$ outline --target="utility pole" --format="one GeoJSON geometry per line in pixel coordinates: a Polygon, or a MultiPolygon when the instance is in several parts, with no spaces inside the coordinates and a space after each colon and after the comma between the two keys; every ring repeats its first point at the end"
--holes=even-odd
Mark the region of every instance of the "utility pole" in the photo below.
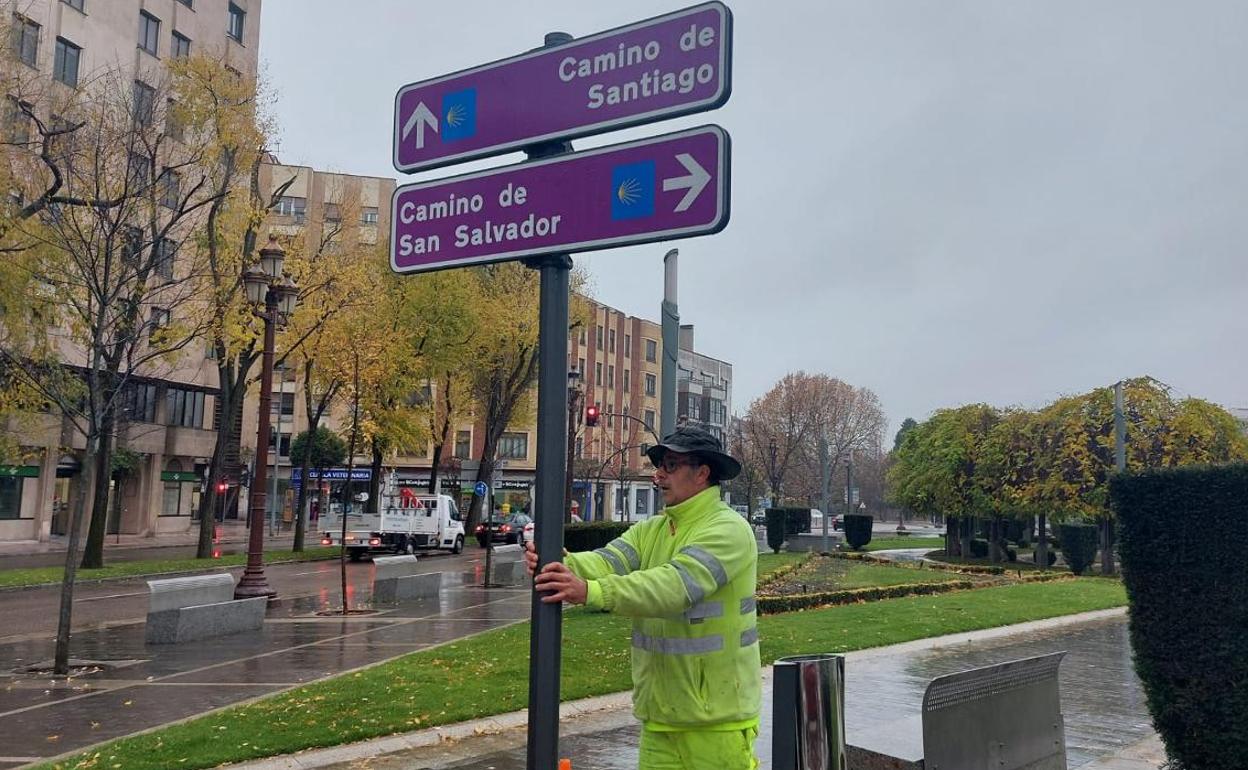
{"type": "Polygon", "coordinates": [[[661,369],[661,402],[660,435],[665,437],[674,431],[676,423],[676,386],[679,345],[679,315],[677,303],[677,283],[678,249],[673,248],[664,256],[664,298],[661,304],[661,319],[663,354],[661,369]]]}
{"type": "Polygon", "coordinates": [[[825,554],[830,552],[829,543],[830,495],[831,478],[830,453],[826,437],[821,431],[818,441],[818,451],[820,467],[820,480],[822,523],[822,550],[825,554]]]}

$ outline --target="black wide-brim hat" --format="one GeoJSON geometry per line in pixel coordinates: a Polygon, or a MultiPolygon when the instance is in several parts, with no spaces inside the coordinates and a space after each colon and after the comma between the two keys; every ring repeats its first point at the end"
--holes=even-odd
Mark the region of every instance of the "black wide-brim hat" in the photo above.
{"type": "Polygon", "coordinates": [[[657,467],[662,463],[664,455],[669,451],[684,454],[696,454],[701,461],[715,469],[717,477],[722,480],[734,479],[741,471],[741,463],[723,451],[721,442],[714,436],[705,430],[694,425],[685,425],[679,427],[660,442],[648,448],[646,454],[652,464],[657,467]]]}

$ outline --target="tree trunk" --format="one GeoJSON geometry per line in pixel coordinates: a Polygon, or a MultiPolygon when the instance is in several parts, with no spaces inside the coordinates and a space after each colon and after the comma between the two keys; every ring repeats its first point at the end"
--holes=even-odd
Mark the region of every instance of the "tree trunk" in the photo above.
{"type": "Polygon", "coordinates": [[[381,512],[380,501],[381,480],[383,461],[383,453],[378,441],[374,438],[371,442],[372,457],[371,462],[371,476],[369,486],[369,511],[376,513],[381,512]]]}
{"type": "Polygon", "coordinates": [[[1041,513],[1038,518],[1036,545],[1034,553],[1034,560],[1038,564],[1042,570],[1047,570],[1049,565],[1048,554],[1047,516],[1041,513]]]}
{"type": "Polygon", "coordinates": [[[961,557],[960,525],[958,517],[946,515],[946,522],[945,549],[947,557],[961,557]]]}
{"type": "MultiPolygon", "coordinates": [[[[494,446],[487,435],[486,447],[480,460],[475,482],[491,485],[495,465],[494,452],[494,446]]],[[[469,510],[468,520],[465,526],[465,531],[470,533],[475,531],[476,525],[481,521],[483,508],[488,499],[477,494],[474,487],[473,495],[469,510]]],[[[495,491],[490,489],[491,494],[495,491]]]]}
{"type": "Polygon", "coordinates": [[[440,472],[440,466],[443,449],[443,443],[434,444],[428,487],[429,494],[434,494],[437,490],[437,484],[440,472]]]}
{"type": "Polygon", "coordinates": [[[1113,553],[1114,541],[1114,524],[1113,519],[1106,517],[1101,520],[1100,544],[1101,552],[1101,575],[1113,575],[1116,571],[1113,553]]]}
{"type": "Polygon", "coordinates": [[[960,519],[961,525],[960,532],[961,542],[960,549],[962,558],[973,558],[974,553],[971,544],[975,527],[975,519],[971,516],[965,516],[960,519]]]}
{"type": "Polygon", "coordinates": [[[97,441],[98,445],[93,478],[92,502],[88,535],[82,558],[81,569],[96,569],[104,567],[103,549],[107,526],[112,456],[114,421],[115,413],[111,407],[106,407],[101,424],[101,435],[97,441]]]}
{"type": "Polygon", "coordinates": [[[305,453],[300,468],[300,483],[296,502],[294,539],[292,548],[292,552],[302,552],[305,547],[305,542],[308,519],[308,505],[309,463],[309,453],[305,453]]]}
{"type": "Polygon", "coordinates": [[[1004,538],[1002,533],[1003,527],[1002,517],[994,515],[990,518],[989,527],[989,554],[991,563],[1001,563],[1005,561],[1005,552],[1002,542],[1004,538]]]}
{"type": "Polygon", "coordinates": [[[54,674],[60,676],[69,675],[69,647],[71,635],[74,583],[78,566],[78,548],[80,543],[83,520],[85,516],[87,491],[93,488],[95,481],[94,475],[98,450],[98,436],[88,436],[83,465],[84,472],[83,487],[76,497],[69,524],[69,533],[61,591],[54,659],[54,674]]]}

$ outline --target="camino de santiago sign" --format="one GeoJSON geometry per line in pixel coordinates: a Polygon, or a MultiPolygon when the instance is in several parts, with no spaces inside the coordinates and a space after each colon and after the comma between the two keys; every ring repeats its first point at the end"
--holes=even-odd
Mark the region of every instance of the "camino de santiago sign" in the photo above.
{"type": "Polygon", "coordinates": [[[586,136],[717,108],[725,104],[731,93],[731,12],[721,2],[709,2],[673,13],[455,73],[404,86],[396,94],[392,160],[397,170],[410,173],[521,149],[540,142],[586,136]]]}
{"type": "Polygon", "coordinates": [[[721,128],[709,126],[664,136],[425,183],[408,185],[397,189],[392,199],[392,268],[400,274],[556,252],[578,252],[719,232],[729,219],[729,137],[721,128]]]}

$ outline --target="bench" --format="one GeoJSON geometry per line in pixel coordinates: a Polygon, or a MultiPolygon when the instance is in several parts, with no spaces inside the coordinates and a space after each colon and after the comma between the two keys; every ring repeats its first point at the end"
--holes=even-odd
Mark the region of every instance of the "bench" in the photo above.
{"type": "Polygon", "coordinates": [[[374,557],[373,603],[394,603],[407,599],[437,596],[441,588],[442,573],[420,574],[413,574],[417,564],[417,557],[413,555],[399,555],[401,556],[374,557]]]}
{"type": "Polygon", "coordinates": [[[491,573],[488,582],[497,585],[521,585],[527,576],[524,565],[524,547],[518,544],[494,546],[491,561],[491,573]]]}
{"type": "Polygon", "coordinates": [[[147,581],[150,593],[148,614],[146,620],[145,637],[148,644],[180,643],[261,629],[269,599],[263,597],[235,600],[233,596],[235,586],[233,576],[227,573],[218,573],[147,581]]]}

